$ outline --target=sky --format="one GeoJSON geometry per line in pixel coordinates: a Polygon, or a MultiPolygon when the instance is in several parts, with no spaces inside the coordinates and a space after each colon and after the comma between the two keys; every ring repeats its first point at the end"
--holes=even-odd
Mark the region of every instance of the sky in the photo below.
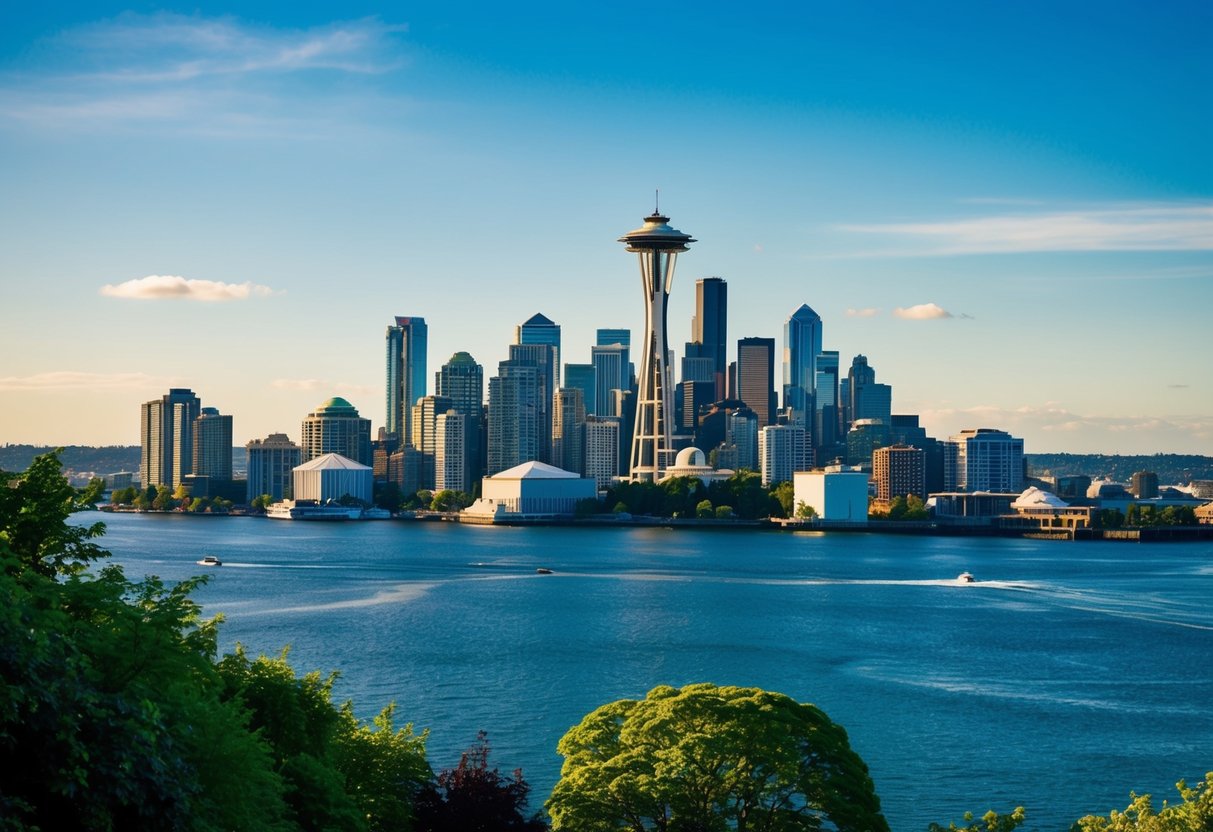
{"type": "Polygon", "coordinates": [[[895,2],[650,5],[467,2],[374,4],[353,3],[7,4],[0,13],[0,443],[138,444],[139,403],[190,386],[207,405],[233,415],[237,443],[283,431],[298,440],[301,419],[329,396],[344,396],[378,427],[384,422],[384,330],[397,314],[427,319],[430,371],[465,349],[493,376],[519,323],[540,311],[563,327],[562,361],[587,363],[596,327],[643,327],[643,302],[636,260],[616,241],[659,205],[674,226],[699,240],[679,259],[669,313],[672,349],[689,339],[695,279],[719,275],[729,283],[729,338],[774,337],[782,350],[784,320],[804,302],[823,318],[824,348],[838,350],[844,367],[861,352],[892,391],[894,413],[918,413],[932,436],[991,426],[1025,438],[1025,452],[1213,454],[1213,3],[1202,2],[895,2]]]}

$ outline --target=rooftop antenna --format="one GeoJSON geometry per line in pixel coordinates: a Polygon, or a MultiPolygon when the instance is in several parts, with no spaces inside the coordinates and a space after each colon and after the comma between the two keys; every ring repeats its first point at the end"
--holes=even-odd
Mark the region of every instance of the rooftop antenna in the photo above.
{"type": "Polygon", "coordinates": [[[655,189],[655,208],[654,213],[655,215],[660,214],[659,207],[659,189],[655,189]]]}

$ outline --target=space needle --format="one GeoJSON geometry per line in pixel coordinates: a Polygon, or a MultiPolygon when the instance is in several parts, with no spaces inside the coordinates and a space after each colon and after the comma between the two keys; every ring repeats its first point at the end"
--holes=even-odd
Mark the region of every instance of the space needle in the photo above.
{"type": "Polygon", "coordinates": [[[677,254],[686,251],[694,239],[669,225],[669,219],[656,210],[644,220],[644,225],[619,238],[629,252],[637,252],[645,301],[645,334],[638,383],[635,423],[630,456],[630,480],[655,482],[660,478],[672,454],[673,388],[667,337],[667,301],[673,282],[677,254]]]}

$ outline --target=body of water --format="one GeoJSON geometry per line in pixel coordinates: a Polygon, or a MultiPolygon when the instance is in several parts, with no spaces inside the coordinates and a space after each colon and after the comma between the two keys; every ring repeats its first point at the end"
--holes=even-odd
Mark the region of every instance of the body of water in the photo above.
{"type": "Polygon", "coordinates": [[[258,519],[119,514],[106,516],[105,545],[133,579],[151,573],[170,581],[206,571],[213,580],[197,594],[209,614],[222,613],[221,646],[275,654],[288,644],[296,671],[342,671],[336,692],[367,718],[394,700],[400,719],[430,730],[429,757],[435,769],[453,765],[481,728],[489,733],[495,763],[504,770],[522,767],[539,808],[559,775],[558,738],[592,708],[619,698],[639,698],[655,685],[705,681],[768,688],[817,705],[847,728],[854,748],[866,761],[894,830],[923,830],[930,821],[958,820],[962,811],[1028,807],[1028,829],[1065,829],[1081,814],[1125,807],[1130,789],[1172,799],[1176,779],[1198,780],[1213,766],[1213,552],[1211,544],[1138,544],[677,529],[499,528],[408,522],[308,523],[258,519]],[[221,557],[225,566],[207,570],[194,563],[205,554],[221,557]],[[955,577],[972,571],[978,582],[963,586],[955,577]]]}

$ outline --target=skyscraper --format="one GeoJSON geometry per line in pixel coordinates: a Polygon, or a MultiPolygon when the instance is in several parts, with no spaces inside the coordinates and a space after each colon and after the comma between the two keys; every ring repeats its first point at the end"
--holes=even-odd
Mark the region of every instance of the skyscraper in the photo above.
{"type": "Polygon", "coordinates": [[[794,423],[810,429],[814,426],[815,417],[816,363],[822,347],[822,322],[820,316],[807,305],[803,304],[786,321],[784,329],[783,374],[783,407],[789,410],[789,418],[794,423]]]}
{"type": "Polygon", "coordinates": [[[192,449],[192,472],[194,476],[204,476],[213,481],[230,481],[232,477],[232,439],[233,431],[231,415],[221,415],[217,408],[204,407],[194,422],[192,449]]]}
{"type": "Polygon", "coordinates": [[[388,327],[386,333],[386,406],[385,427],[387,433],[396,437],[399,442],[407,443],[411,435],[411,409],[417,399],[427,394],[427,351],[428,329],[423,317],[396,317],[394,324],[388,327]]]}
{"type": "Polygon", "coordinates": [[[429,395],[419,398],[412,409],[410,444],[422,454],[421,489],[435,489],[436,422],[439,416],[452,409],[454,401],[446,396],[429,395]]]}
{"type": "Polygon", "coordinates": [[[944,486],[946,491],[984,491],[1000,493],[1020,492],[1023,488],[1024,474],[1023,440],[998,429],[979,428],[965,430],[944,440],[944,486]]]}
{"type": "Polygon", "coordinates": [[[646,219],[643,227],[632,231],[620,238],[630,252],[637,253],[640,265],[646,316],[645,333],[638,387],[630,469],[632,480],[655,482],[660,478],[672,451],[673,381],[668,361],[669,352],[667,302],[673,283],[677,254],[686,251],[689,243],[695,242],[691,237],[669,226],[669,219],[656,211],[646,219]]]}
{"type": "Polygon", "coordinates": [[[759,469],[764,487],[781,482],[792,481],[794,472],[811,470],[812,451],[808,444],[806,430],[799,424],[766,425],[758,434],[758,445],[759,469]]]}
{"type": "Polygon", "coordinates": [[[457,352],[435,373],[435,390],[438,395],[447,397],[451,402],[451,408],[465,417],[463,424],[466,434],[463,445],[465,476],[469,482],[477,482],[484,470],[484,441],[485,427],[483,402],[484,394],[483,369],[468,352],[457,352]]]}
{"type": "Polygon", "coordinates": [[[620,447],[620,427],[621,419],[617,417],[605,417],[587,416],[583,429],[584,469],[584,476],[595,481],[600,492],[610,488],[619,471],[620,447]]]}
{"type": "Polygon", "coordinates": [[[896,444],[874,449],[872,456],[872,479],[875,486],[875,499],[886,504],[895,498],[912,495],[925,500],[927,493],[924,486],[925,464],[925,457],[922,449],[903,444],[896,444]]]}
{"type": "Polygon", "coordinates": [[[855,421],[862,419],[879,419],[887,425],[891,422],[891,386],[884,384],[877,384],[875,371],[868,363],[867,358],[861,354],[854,357],[847,379],[847,395],[843,403],[846,429],[849,429],[855,421]]]}
{"type": "Polygon", "coordinates": [[[469,434],[466,424],[470,417],[451,409],[436,416],[434,428],[434,489],[438,491],[445,490],[472,492],[472,478],[467,467],[469,456],[465,445],[469,434]]]}
{"type": "Polygon", "coordinates": [[[814,418],[811,438],[818,462],[841,455],[840,446],[840,423],[841,419],[840,398],[839,355],[837,351],[821,351],[816,359],[814,394],[814,418]]]}
{"type": "Polygon", "coordinates": [[[775,343],[774,338],[743,338],[738,341],[737,354],[737,395],[757,416],[759,429],[773,423],[776,409],[774,385],[774,365],[775,343]]]}
{"type": "Polygon", "coordinates": [[[579,388],[562,387],[558,389],[554,399],[553,422],[553,445],[552,464],[564,470],[577,473],[583,473],[584,463],[583,436],[586,414],[582,392],[579,388]]]}
{"type": "Polygon", "coordinates": [[[536,367],[539,373],[538,408],[536,415],[539,431],[537,456],[531,458],[546,463],[551,463],[552,411],[554,393],[556,389],[554,347],[549,344],[515,344],[509,346],[509,361],[528,363],[536,367]]]}
{"type": "Polygon", "coordinates": [[[489,379],[488,439],[487,446],[488,457],[487,472],[490,476],[525,462],[538,459],[540,432],[539,428],[541,371],[533,362],[509,360],[499,362],[498,375],[489,379]]]}
{"type": "Polygon", "coordinates": [[[625,328],[597,328],[595,346],[603,347],[617,345],[622,347],[622,385],[619,389],[631,389],[634,375],[634,368],[630,356],[631,334],[630,330],[625,328]]]}
{"type": "Polygon", "coordinates": [[[362,465],[370,466],[373,461],[370,434],[370,420],[360,417],[355,407],[342,397],[333,397],[324,402],[304,419],[301,428],[301,440],[302,462],[305,463],[327,453],[336,453],[362,465]]]}
{"type": "Polygon", "coordinates": [[[594,414],[597,408],[597,372],[593,364],[581,364],[565,363],[564,368],[564,386],[571,388],[576,388],[582,391],[584,407],[587,415],[594,414]]]}
{"type": "Polygon", "coordinates": [[[560,384],[561,327],[540,313],[537,313],[516,328],[515,343],[521,345],[546,345],[552,348],[550,353],[552,362],[552,384],[549,388],[549,393],[553,392],[560,384]]]}
{"type": "Polygon", "coordinates": [[[696,281],[696,311],[692,321],[692,342],[699,345],[693,357],[711,359],[712,380],[716,383],[715,400],[723,400],[726,394],[727,284],[721,277],[710,277],[696,281]]]}
{"type": "Polygon", "coordinates": [[[628,376],[628,347],[621,344],[597,345],[591,348],[591,359],[595,372],[595,385],[596,383],[594,414],[601,416],[620,415],[613,412],[612,404],[613,400],[612,390],[628,390],[630,386],[628,376]]]}
{"type": "Polygon", "coordinates": [[[275,502],[291,497],[292,470],[302,463],[301,449],[283,433],[273,433],[264,440],[252,440],[245,445],[248,454],[246,498],[248,502],[264,494],[270,495],[275,502]]]}
{"type": "Polygon", "coordinates": [[[150,485],[177,487],[192,472],[194,422],[200,413],[200,399],[189,388],[172,388],[164,397],[141,404],[141,480],[144,488],[150,485]]]}

